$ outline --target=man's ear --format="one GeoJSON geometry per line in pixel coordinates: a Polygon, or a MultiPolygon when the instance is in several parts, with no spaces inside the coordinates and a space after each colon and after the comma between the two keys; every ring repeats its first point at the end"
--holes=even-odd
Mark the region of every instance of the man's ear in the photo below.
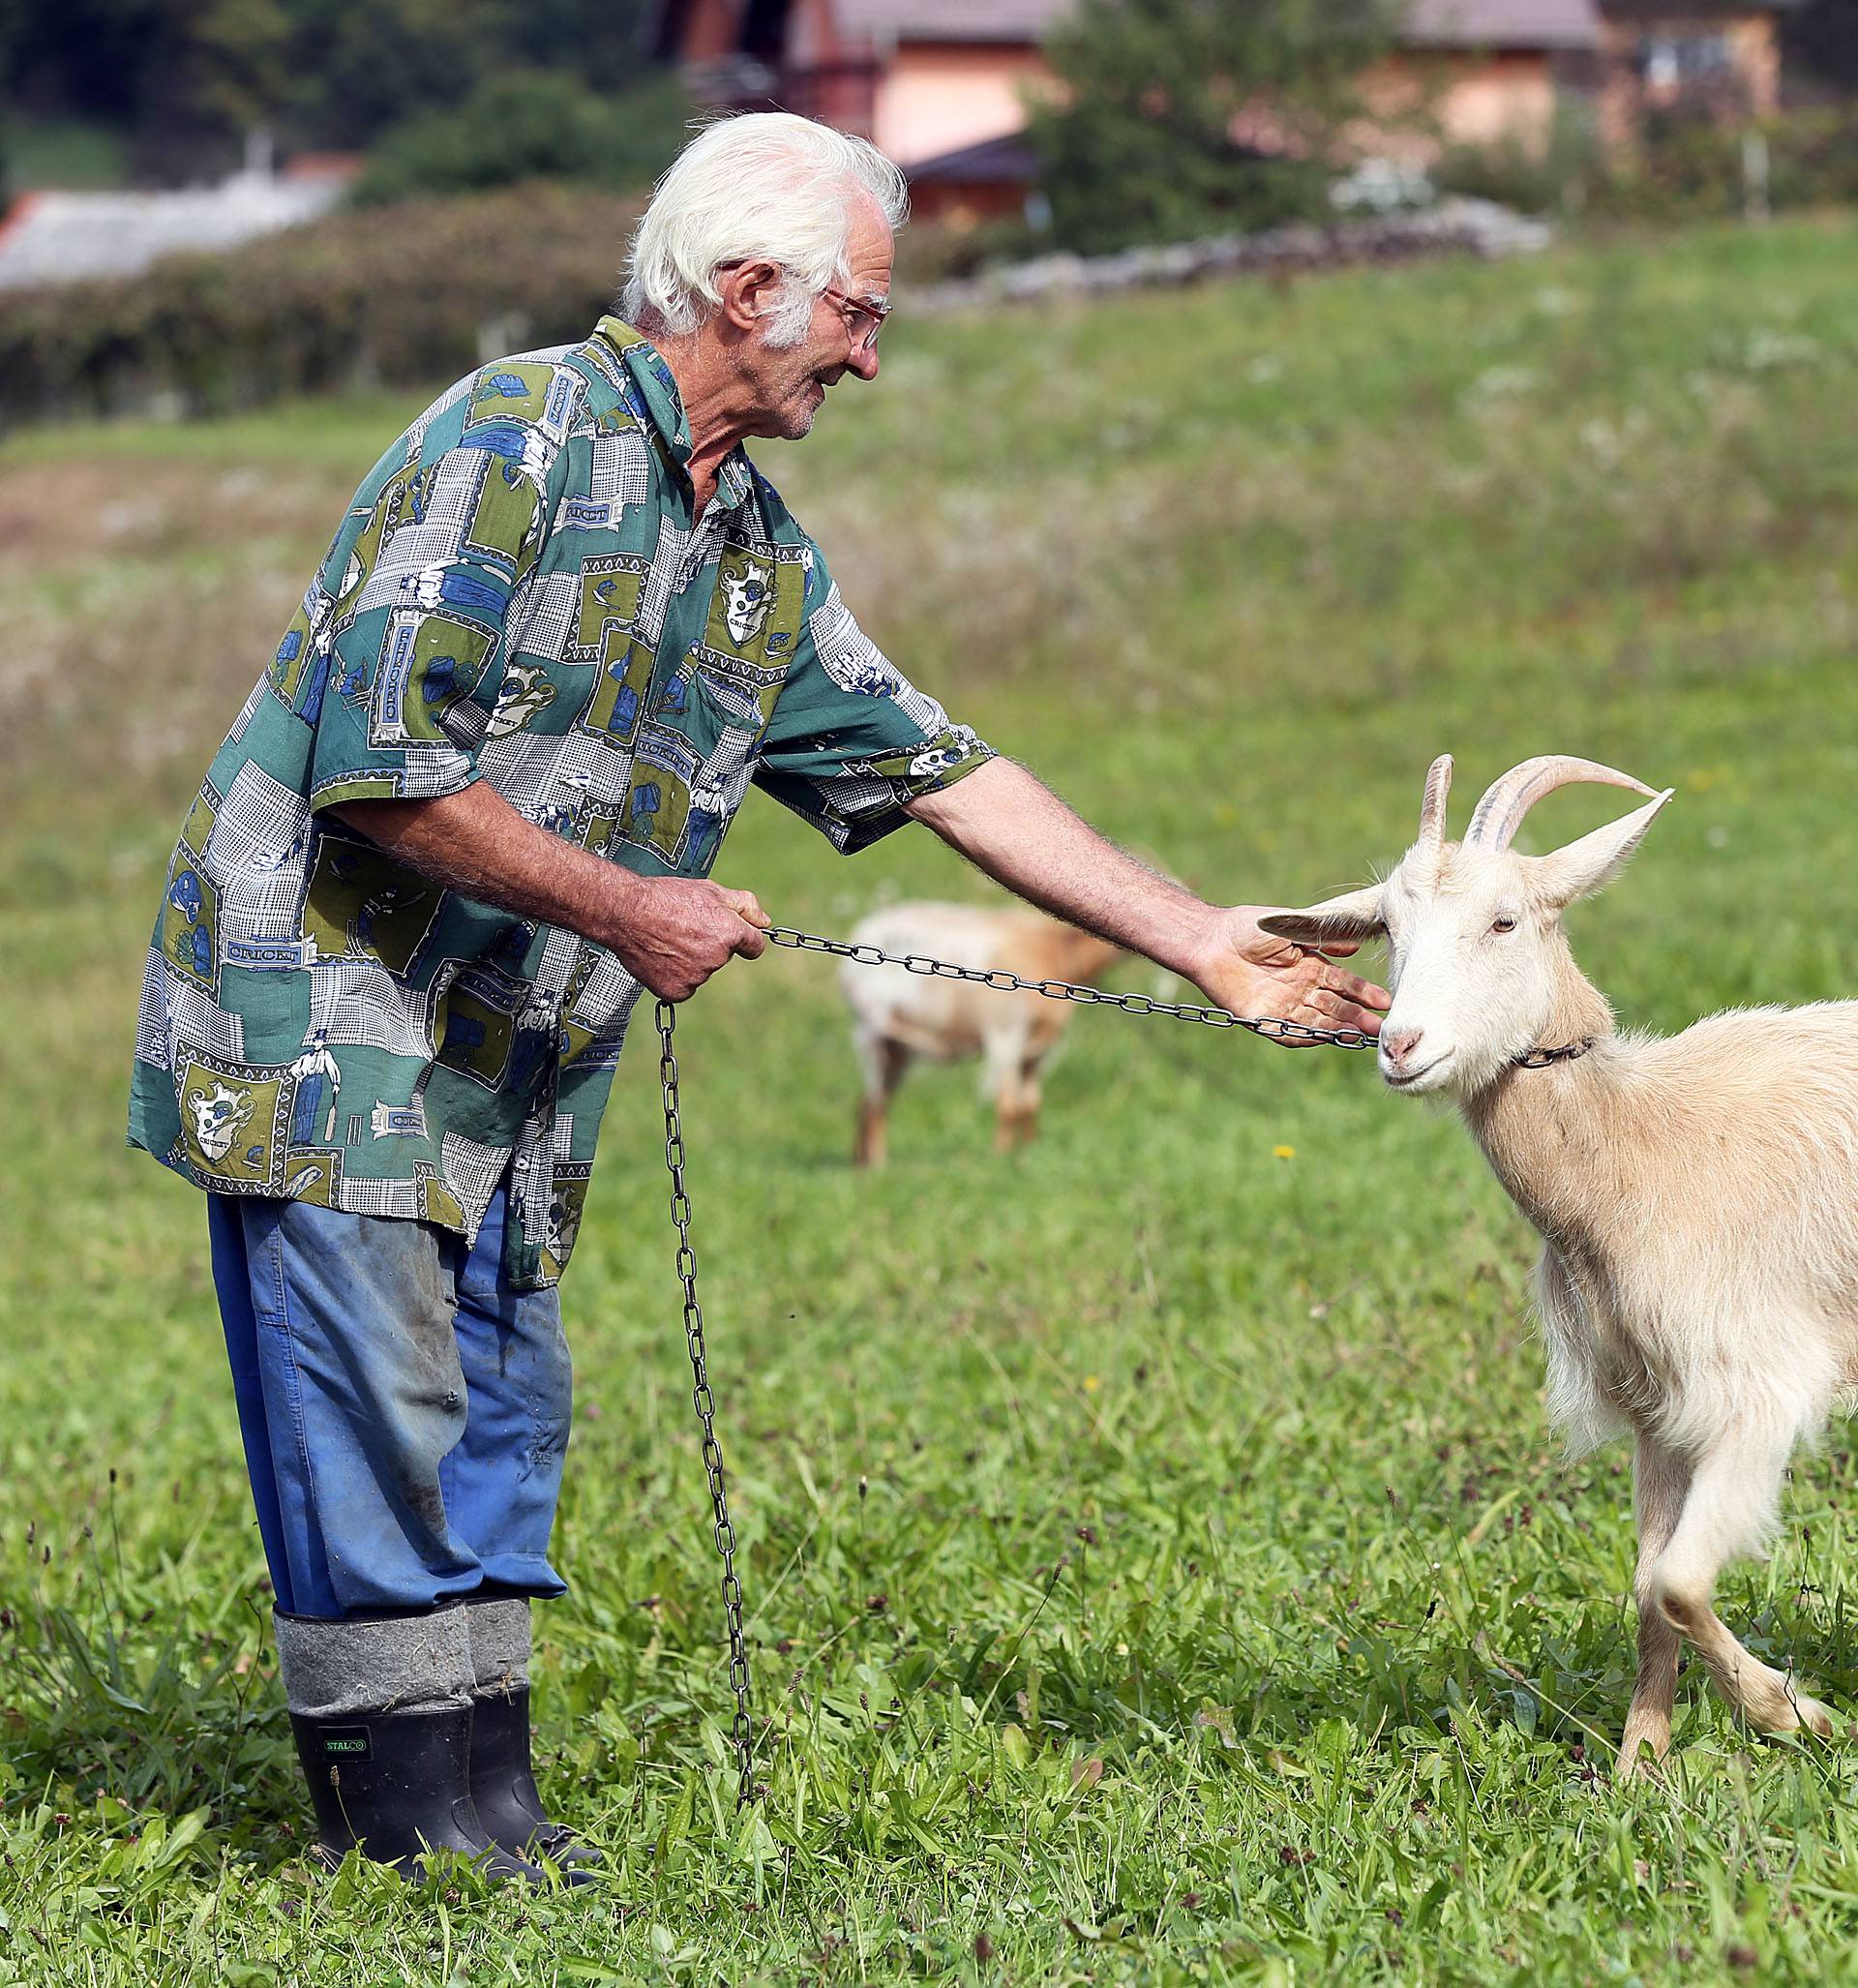
{"type": "Polygon", "coordinates": [[[759,321],[780,304],[788,276],[781,264],[764,257],[747,259],[721,273],[717,287],[721,301],[720,315],[737,333],[750,333],[759,321]]]}
{"type": "Polygon", "coordinates": [[[1328,944],[1358,943],[1385,935],[1385,924],[1382,913],[1382,887],[1375,884],[1301,910],[1274,912],[1258,919],[1262,930],[1304,946],[1318,947],[1328,944]]]}
{"type": "Polygon", "coordinates": [[[1643,807],[1559,849],[1538,858],[1525,858],[1533,883],[1546,904],[1557,910],[1601,889],[1625,867],[1653,820],[1672,797],[1673,790],[1665,790],[1643,807]]]}

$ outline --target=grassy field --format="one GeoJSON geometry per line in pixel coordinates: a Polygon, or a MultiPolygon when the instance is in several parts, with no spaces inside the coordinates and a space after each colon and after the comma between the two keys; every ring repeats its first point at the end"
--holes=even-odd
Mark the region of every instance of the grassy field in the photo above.
{"type": "MultiPolygon", "coordinates": [[[[557,1549],[575,1590],[540,1616],[544,1786],[611,1853],[608,1890],[525,1897],[310,1870],[195,1192],[120,1145],[135,982],[178,814],[366,465],[412,407],[381,399],[191,429],[43,434],[0,449],[0,865],[8,973],[0,1201],[0,1981],[419,1983],[777,1980],[1555,1982],[1849,1978],[1858,1969],[1858,1748],[1754,1739],[1687,1672],[1667,1777],[1622,1792],[1606,1778],[1632,1672],[1630,1481],[1617,1452],[1566,1464],[1543,1424],[1524,1289],[1531,1243],[1452,1119],[1383,1095],[1368,1062],[1099,1012],[1077,1016],[1035,1149],[999,1160],[965,1073],[913,1078],[881,1177],[849,1168],[854,1074],[828,968],[787,952],[724,974],[681,1020],[691,1176],[724,1437],[736,1479],[768,1799],[732,1815],[715,1591],[675,1310],[648,1031],[622,1074],[567,1301],[580,1403],[557,1549]]],[[[1857,927],[1858,226],[1830,221],[1269,286],[1250,285],[893,331],[877,389],[835,404],[806,448],[764,455],[870,626],[914,676],[1122,837],[1225,898],[1297,902],[1360,880],[1410,837],[1425,763],[1451,748],[1470,792],[1526,754],[1573,749],[1680,790],[1630,874],[1573,921],[1580,957],[1632,1022],[1672,1028],[1716,1006],[1846,993],[1857,927]]],[[[1723,1608],[1755,1649],[1855,1703],[1843,1431],[1797,1470],[1777,1554],[1725,1580],[1723,1608]]],[[[852,864],[758,800],[720,865],[786,921],[836,934],[885,895],[987,893],[932,837],[911,830],[852,864]]],[[[1527,830],[1541,848],[1616,811],[1603,794],[1548,801],[1527,830]]]]}

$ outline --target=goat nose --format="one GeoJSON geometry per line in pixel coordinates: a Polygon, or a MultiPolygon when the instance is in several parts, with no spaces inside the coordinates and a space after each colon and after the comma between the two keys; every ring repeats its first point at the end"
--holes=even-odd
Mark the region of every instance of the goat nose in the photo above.
{"type": "Polygon", "coordinates": [[[1410,1059],[1422,1040],[1423,1032],[1420,1028],[1408,1027],[1390,1032],[1384,1030],[1379,1039],[1381,1051],[1388,1062],[1395,1066],[1403,1065],[1410,1059]]]}

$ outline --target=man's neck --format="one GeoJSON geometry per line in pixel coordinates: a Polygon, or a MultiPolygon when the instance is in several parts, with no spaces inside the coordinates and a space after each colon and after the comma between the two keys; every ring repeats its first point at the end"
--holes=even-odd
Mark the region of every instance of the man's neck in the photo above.
{"type": "Polygon", "coordinates": [[[720,464],[749,435],[755,407],[714,343],[700,332],[681,337],[661,333],[648,333],[675,380],[691,437],[691,452],[688,465],[695,508],[700,514],[715,494],[720,464]]]}

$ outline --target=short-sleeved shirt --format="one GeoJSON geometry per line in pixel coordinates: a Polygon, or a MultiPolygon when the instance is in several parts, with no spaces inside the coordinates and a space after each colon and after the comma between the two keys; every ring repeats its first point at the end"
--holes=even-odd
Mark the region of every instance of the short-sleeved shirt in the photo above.
{"type": "Polygon", "coordinates": [[[715,496],[698,516],[688,474],[691,436],[670,367],[638,333],[607,317],[584,343],[489,364],[442,397],[388,450],[358,491],[319,572],[210,768],[180,830],[146,968],[131,1105],[129,1139],[209,1191],[296,1198],[358,1213],[428,1220],[473,1237],[499,1180],[510,1180],[505,1267],[526,1288],[557,1279],[577,1233],[612,1073],[641,987],[612,952],[576,935],[462,896],[406,868],[327,811],[349,800],[446,797],[483,778],[531,823],[642,875],[704,877],[750,784],[764,788],[851,852],[902,824],[906,803],[961,778],[990,757],[987,746],[909,683],[858,627],[811,541],[739,448],[722,462],[715,496]]]}

